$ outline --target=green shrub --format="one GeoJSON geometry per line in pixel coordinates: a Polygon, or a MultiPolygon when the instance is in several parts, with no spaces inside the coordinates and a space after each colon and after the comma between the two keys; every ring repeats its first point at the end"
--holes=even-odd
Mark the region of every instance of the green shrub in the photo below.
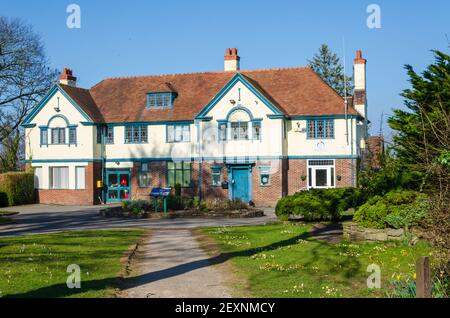
{"type": "Polygon", "coordinates": [[[237,199],[231,200],[227,198],[214,198],[216,199],[205,200],[205,205],[207,210],[225,211],[244,210],[249,208],[249,207],[246,203],[241,200],[237,199]]]}
{"type": "Polygon", "coordinates": [[[407,228],[414,225],[426,216],[427,202],[426,197],[418,192],[409,190],[394,190],[383,196],[375,196],[370,199],[356,211],[353,220],[362,226],[369,228],[382,229],[387,227],[400,228],[407,228]]]}
{"type": "Polygon", "coordinates": [[[6,193],[4,192],[0,192],[0,207],[7,207],[9,205],[8,202],[8,197],[6,193]]]}
{"type": "Polygon", "coordinates": [[[153,209],[153,205],[151,201],[145,200],[134,200],[130,201],[123,201],[122,204],[122,208],[124,211],[133,212],[133,214],[135,210],[142,211],[150,211],[153,209]]]}
{"type": "Polygon", "coordinates": [[[10,172],[8,173],[0,174],[0,193],[5,193],[2,195],[0,195],[0,206],[3,201],[3,205],[11,206],[35,203],[34,172],[10,172]]]}
{"type": "Polygon", "coordinates": [[[360,204],[360,192],[352,188],[339,188],[335,189],[315,189],[308,191],[303,191],[279,200],[276,207],[276,214],[280,219],[284,220],[288,219],[290,215],[303,216],[306,221],[316,221],[337,220],[341,218],[343,212],[360,204]]]}

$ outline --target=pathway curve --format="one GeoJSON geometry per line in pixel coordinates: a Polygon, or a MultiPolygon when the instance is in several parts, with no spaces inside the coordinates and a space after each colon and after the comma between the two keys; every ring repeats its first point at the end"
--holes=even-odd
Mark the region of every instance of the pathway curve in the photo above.
{"type": "Polygon", "coordinates": [[[127,284],[119,297],[132,298],[205,298],[211,297],[218,298],[224,298],[231,297],[230,291],[226,286],[227,274],[209,262],[209,257],[200,247],[190,230],[153,230],[149,238],[140,246],[138,255],[130,277],[126,279],[127,284]]]}

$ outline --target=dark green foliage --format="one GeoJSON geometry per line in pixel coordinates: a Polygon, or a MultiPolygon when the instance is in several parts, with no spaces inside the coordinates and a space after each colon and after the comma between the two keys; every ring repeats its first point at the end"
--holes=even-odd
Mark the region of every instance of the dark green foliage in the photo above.
{"type": "Polygon", "coordinates": [[[405,190],[394,190],[383,196],[375,196],[370,199],[356,211],[353,220],[362,226],[369,228],[383,229],[387,227],[400,228],[408,228],[415,225],[426,217],[427,205],[427,197],[417,191],[405,190]]]}
{"type": "Polygon", "coordinates": [[[122,208],[124,211],[131,212],[135,213],[144,211],[148,212],[153,210],[153,204],[151,201],[145,200],[133,200],[131,201],[123,201],[122,204],[122,208]]]}
{"type": "Polygon", "coordinates": [[[4,192],[0,192],[0,207],[7,207],[8,205],[8,197],[6,193],[4,192]]]}
{"type": "Polygon", "coordinates": [[[181,195],[181,184],[177,183],[174,188],[175,190],[175,196],[176,196],[180,197],[181,195]]]}
{"type": "Polygon", "coordinates": [[[319,52],[314,55],[313,59],[308,61],[311,68],[330,86],[339,94],[344,97],[345,91],[345,81],[347,88],[347,92],[350,92],[352,89],[351,81],[351,77],[345,76],[344,72],[344,68],[338,56],[333,52],[329,48],[327,44],[322,44],[320,48],[319,47],[319,52]]]}
{"type": "Polygon", "coordinates": [[[315,189],[308,191],[303,191],[284,198],[279,201],[276,207],[276,214],[280,219],[287,220],[291,215],[298,216],[302,216],[307,221],[316,221],[337,220],[341,218],[343,212],[360,204],[360,192],[352,188],[339,188],[337,189],[315,189]]]}
{"type": "Polygon", "coordinates": [[[0,204],[3,202],[4,205],[13,206],[17,205],[30,204],[35,203],[34,175],[32,172],[9,172],[11,173],[0,174],[0,193],[5,193],[2,195],[0,194],[0,204]],[[4,200],[6,195],[6,201],[4,200]]]}

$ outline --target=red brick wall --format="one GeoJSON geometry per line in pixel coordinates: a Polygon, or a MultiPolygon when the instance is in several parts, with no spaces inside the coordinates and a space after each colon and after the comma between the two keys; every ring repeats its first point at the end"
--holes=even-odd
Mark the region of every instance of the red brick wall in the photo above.
{"type": "Polygon", "coordinates": [[[271,207],[275,206],[278,201],[282,196],[283,188],[282,182],[283,168],[282,160],[277,161],[273,161],[269,164],[262,162],[258,161],[254,167],[252,173],[252,179],[253,201],[256,206],[263,207],[271,207]],[[260,171],[259,166],[273,166],[272,174],[270,176],[270,181],[269,185],[265,186],[260,184],[260,171]]]}
{"type": "Polygon", "coordinates": [[[75,205],[90,205],[99,203],[98,197],[101,193],[101,190],[96,188],[96,180],[101,180],[101,167],[100,163],[89,163],[85,171],[85,185],[86,189],[82,190],[68,189],[57,190],[49,189],[43,189],[37,190],[37,202],[43,204],[75,205]]]}
{"type": "MultiPolygon", "coordinates": [[[[336,187],[351,187],[352,185],[352,160],[350,159],[337,159],[335,163],[336,173],[335,171],[336,177],[340,176],[341,177],[341,181],[336,180],[336,187]]],[[[357,184],[356,180],[357,178],[357,160],[353,160],[354,168],[353,166],[354,180],[354,185],[356,188],[357,184]]]]}
{"type": "Polygon", "coordinates": [[[150,183],[150,187],[141,188],[139,182],[140,162],[135,162],[131,171],[131,195],[132,199],[150,199],[149,194],[152,188],[157,187],[164,187],[167,185],[166,176],[166,161],[154,161],[148,163],[151,177],[150,183]]]}
{"type": "Polygon", "coordinates": [[[307,160],[295,159],[291,159],[293,160],[288,160],[286,164],[287,168],[287,188],[288,186],[287,192],[289,196],[307,187],[307,181],[308,183],[307,176],[307,160]],[[301,176],[303,176],[307,178],[303,181],[301,176]]]}

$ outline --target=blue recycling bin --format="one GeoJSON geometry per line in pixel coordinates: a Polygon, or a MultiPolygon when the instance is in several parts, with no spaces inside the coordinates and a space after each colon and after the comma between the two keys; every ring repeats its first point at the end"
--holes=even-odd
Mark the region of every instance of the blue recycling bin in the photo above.
{"type": "Polygon", "coordinates": [[[155,212],[158,212],[158,206],[157,202],[158,198],[163,198],[164,206],[164,213],[167,213],[167,198],[170,194],[172,190],[172,188],[170,187],[162,188],[164,187],[156,187],[151,190],[150,196],[154,198],[155,212]]]}

